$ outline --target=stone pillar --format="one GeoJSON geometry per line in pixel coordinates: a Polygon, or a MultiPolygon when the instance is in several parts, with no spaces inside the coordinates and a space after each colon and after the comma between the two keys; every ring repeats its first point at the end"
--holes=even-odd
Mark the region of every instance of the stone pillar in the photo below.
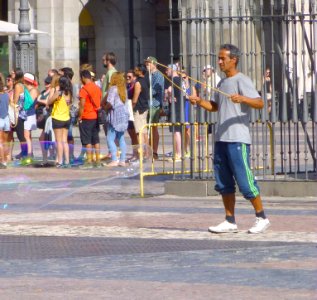
{"type": "Polygon", "coordinates": [[[39,74],[39,80],[42,82],[47,75],[47,71],[51,68],[71,67],[75,74],[73,82],[75,83],[79,81],[79,34],[78,19],[82,6],[80,1],[76,0],[69,0],[65,1],[59,0],[49,1],[37,0],[37,26],[42,30],[49,33],[48,35],[38,35],[38,52],[39,74]]]}
{"type": "Polygon", "coordinates": [[[21,68],[25,72],[30,72],[36,75],[37,71],[36,46],[36,41],[30,33],[31,25],[29,19],[29,6],[27,0],[20,0],[20,9],[19,7],[20,15],[20,19],[18,27],[20,33],[19,33],[18,37],[14,40],[15,50],[15,64],[14,64],[16,68],[21,68]]]}

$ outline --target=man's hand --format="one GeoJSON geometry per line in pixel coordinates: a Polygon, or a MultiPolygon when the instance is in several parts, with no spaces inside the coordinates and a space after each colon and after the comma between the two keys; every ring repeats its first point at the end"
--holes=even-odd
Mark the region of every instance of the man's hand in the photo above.
{"type": "Polygon", "coordinates": [[[243,103],[245,98],[244,96],[237,94],[233,94],[232,96],[231,94],[231,98],[230,96],[232,102],[237,103],[243,103]]]}
{"type": "Polygon", "coordinates": [[[234,103],[244,103],[244,104],[256,109],[262,109],[264,105],[264,101],[260,98],[248,98],[248,97],[237,94],[234,94],[230,96],[231,101],[234,103]]]}
{"type": "Polygon", "coordinates": [[[201,102],[201,98],[197,96],[188,96],[188,98],[191,103],[191,104],[195,105],[200,103],[198,102],[201,102]]]}

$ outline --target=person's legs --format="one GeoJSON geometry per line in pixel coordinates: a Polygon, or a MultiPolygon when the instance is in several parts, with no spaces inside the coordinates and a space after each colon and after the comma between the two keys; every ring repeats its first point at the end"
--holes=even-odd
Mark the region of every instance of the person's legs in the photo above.
{"type": "Polygon", "coordinates": [[[262,213],[260,212],[264,211],[262,201],[260,195],[258,195],[258,196],[251,200],[251,204],[253,205],[255,212],[256,213],[262,213]]]}
{"type": "Polygon", "coordinates": [[[92,145],[90,144],[86,144],[88,145],[84,145],[84,146],[86,150],[87,163],[90,164],[92,163],[92,145]]]}
{"type": "Polygon", "coordinates": [[[24,135],[27,143],[28,151],[28,156],[31,157],[33,156],[33,152],[32,137],[32,130],[36,130],[37,129],[36,124],[36,116],[35,114],[27,117],[27,119],[24,124],[24,135]]]}
{"type": "Polygon", "coordinates": [[[62,128],[55,128],[54,131],[56,143],[57,152],[57,156],[56,160],[59,165],[62,165],[63,163],[63,135],[62,128]]]}
{"type": "Polygon", "coordinates": [[[225,212],[225,221],[216,226],[212,226],[207,229],[211,232],[216,233],[237,232],[237,226],[235,222],[235,185],[231,170],[227,158],[227,151],[228,143],[216,142],[215,146],[214,159],[214,172],[216,181],[215,190],[219,192],[222,196],[225,212]]]}
{"type": "Polygon", "coordinates": [[[186,154],[190,152],[190,127],[185,127],[185,150],[186,154]]]}
{"type": "Polygon", "coordinates": [[[159,140],[159,136],[158,127],[152,127],[152,132],[153,138],[152,136],[150,140],[153,151],[153,157],[154,155],[156,159],[157,158],[158,150],[159,140]]]}
{"type": "Polygon", "coordinates": [[[95,162],[97,166],[100,164],[100,140],[99,135],[100,127],[97,119],[95,120],[91,120],[90,123],[90,130],[91,134],[90,139],[92,147],[95,153],[95,162]]]}
{"type": "Polygon", "coordinates": [[[149,144],[148,133],[147,135],[146,129],[145,131],[142,135],[143,138],[141,147],[143,147],[143,145],[145,145],[144,158],[148,159],[150,155],[148,147],[147,147],[149,144]]]}
{"type": "Polygon", "coordinates": [[[250,165],[250,145],[245,144],[241,143],[230,143],[228,148],[229,158],[230,164],[236,181],[242,194],[243,194],[246,199],[250,201],[254,208],[256,216],[256,221],[253,227],[248,231],[251,233],[258,233],[263,232],[270,226],[270,222],[266,217],[264,211],[260,194],[259,188],[251,170],[250,165]]]}
{"type": "Polygon", "coordinates": [[[14,138],[12,129],[8,132],[7,145],[7,150],[6,157],[7,155],[7,160],[10,161],[13,159],[13,152],[14,142],[14,138]]]}
{"type": "Polygon", "coordinates": [[[63,151],[62,149],[64,156],[65,160],[65,164],[68,165],[70,161],[69,158],[69,151],[68,138],[67,140],[68,134],[68,128],[62,128],[62,141],[63,151]]]}
{"type": "Polygon", "coordinates": [[[45,134],[44,130],[43,130],[40,135],[39,140],[41,148],[43,158],[43,162],[47,162],[48,156],[48,152],[45,146],[46,141],[45,140],[45,134]]]}
{"type": "Polygon", "coordinates": [[[107,135],[107,141],[110,152],[111,153],[111,157],[112,161],[117,161],[117,147],[115,143],[116,135],[115,129],[109,124],[108,126],[107,135]]]}
{"type": "MultiPolygon", "coordinates": [[[[159,136],[158,128],[157,126],[150,128],[150,144],[152,148],[153,152],[153,158],[157,159],[158,158],[158,154],[159,136]]],[[[160,108],[157,108],[153,107],[149,110],[148,119],[149,119],[148,123],[152,124],[159,123],[160,115],[160,108]]]]}
{"type": "Polygon", "coordinates": [[[235,213],[235,203],[236,201],[235,194],[233,193],[229,194],[222,194],[222,198],[225,210],[225,212],[226,216],[233,217],[234,217],[235,213]]]}
{"type": "Polygon", "coordinates": [[[0,163],[2,163],[2,168],[6,167],[8,156],[7,157],[8,152],[8,134],[10,130],[10,122],[8,117],[6,118],[1,118],[0,121],[0,163]]]}
{"type": "Polygon", "coordinates": [[[6,163],[5,148],[5,142],[4,131],[0,130],[0,163],[4,164],[6,163]]]}
{"type": "Polygon", "coordinates": [[[1,143],[3,148],[2,161],[6,164],[8,161],[9,146],[8,139],[9,131],[2,131],[2,137],[0,137],[0,145],[1,143]]]}
{"type": "Polygon", "coordinates": [[[73,132],[73,128],[74,118],[71,118],[70,125],[68,131],[68,136],[67,136],[69,151],[69,155],[70,159],[74,160],[74,143],[73,132]]]}
{"type": "Polygon", "coordinates": [[[21,156],[22,158],[27,156],[28,150],[28,148],[24,134],[24,120],[20,118],[18,118],[18,122],[16,127],[15,128],[17,135],[18,138],[20,143],[21,149],[21,156]]]}
{"type": "Polygon", "coordinates": [[[31,157],[33,152],[32,147],[32,143],[31,130],[26,130],[25,128],[24,133],[24,135],[26,140],[27,146],[27,154],[30,158],[31,157]]]}
{"type": "Polygon", "coordinates": [[[131,141],[131,146],[132,144],[133,150],[133,157],[131,158],[138,158],[138,153],[136,147],[133,147],[134,145],[138,145],[138,136],[135,130],[134,125],[132,121],[129,121],[128,129],[128,133],[130,137],[131,141]]]}
{"type": "Polygon", "coordinates": [[[175,156],[176,158],[180,158],[181,156],[181,132],[177,131],[174,133],[175,145],[175,156]]]}
{"type": "Polygon", "coordinates": [[[93,145],[93,146],[95,153],[95,161],[97,165],[100,164],[100,144],[98,143],[96,144],[93,145]]]}
{"type": "Polygon", "coordinates": [[[116,132],[116,136],[119,142],[120,150],[121,150],[120,157],[120,163],[125,163],[126,155],[126,144],[124,136],[124,132],[116,132]]]}

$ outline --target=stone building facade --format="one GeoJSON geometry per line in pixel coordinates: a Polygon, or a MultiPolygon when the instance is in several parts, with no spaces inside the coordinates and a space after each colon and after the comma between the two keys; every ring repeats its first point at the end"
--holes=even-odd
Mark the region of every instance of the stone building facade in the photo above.
{"type": "MultiPolygon", "coordinates": [[[[81,0],[29,0],[29,12],[31,27],[49,33],[46,35],[42,34],[37,36],[37,53],[38,75],[42,79],[50,68],[60,68],[64,66],[71,66],[77,75],[81,63],[92,63],[96,70],[97,76],[101,76],[104,71],[101,58],[105,52],[112,51],[118,55],[118,69],[124,71],[140,62],[149,55],[157,56],[160,61],[168,61],[170,52],[169,45],[168,0],[155,1],[151,0],[81,0]]],[[[8,12],[3,16],[10,22],[18,24],[20,0],[0,0],[0,5],[8,12]]],[[[14,54],[13,37],[8,37],[8,69],[14,68],[14,54]]]]}

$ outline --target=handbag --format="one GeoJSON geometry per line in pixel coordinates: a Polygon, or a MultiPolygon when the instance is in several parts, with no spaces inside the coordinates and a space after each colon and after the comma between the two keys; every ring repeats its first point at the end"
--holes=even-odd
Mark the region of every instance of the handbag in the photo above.
{"type": "Polygon", "coordinates": [[[75,105],[71,105],[70,109],[70,113],[71,121],[73,125],[77,124],[79,112],[79,110],[75,105]]]}
{"type": "Polygon", "coordinates": [[[132,122],[134,121],[133,110],[132,101],[131,99],[127,99],[125,105],[127,106],[129,114],[129,121],[133,121],[132,122]]]}
{"type": "Polygon", "coordinates": [[[97,113],[97,121],[98,125],[103,125],[105,122],[104,114],[103,113],[103,109],[100,107],[98,108],[95,103],[90,94],[84,87],[82,87],[86,92],[87,93],[89,98],[97,113]]]}
{"type": "Polygon", "coordinates": [[[15,128],[17,126],[18,122],[19,109],[19,105],[13,104],[10,103],[8,107],[8,112],[10,123],[11,128],[15,128]]]}

